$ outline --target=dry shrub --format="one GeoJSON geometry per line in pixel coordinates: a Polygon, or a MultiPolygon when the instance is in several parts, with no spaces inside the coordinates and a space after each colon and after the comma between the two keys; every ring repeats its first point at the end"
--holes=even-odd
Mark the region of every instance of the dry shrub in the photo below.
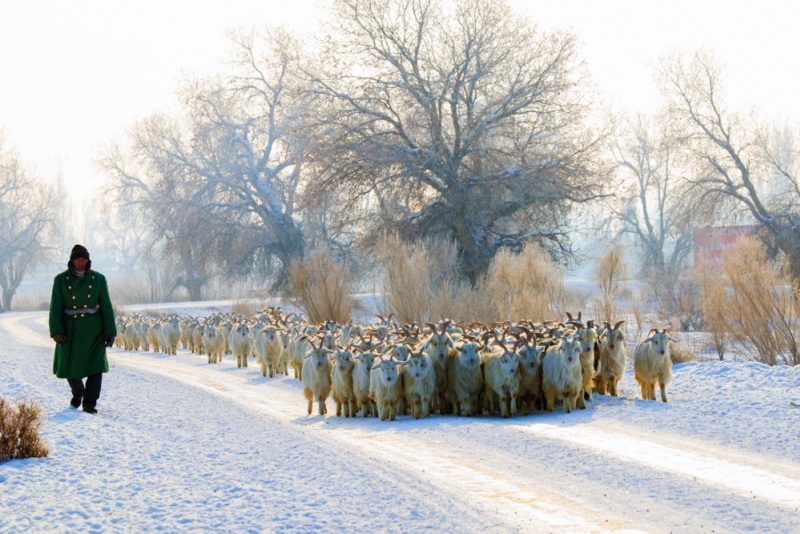
{"type": "Polygon", "coordinates": [[[41,408],[37,402],[28,400],[16,401],[14,406],[4,399],[0,397],[0,463],[13,459],[36,458],[46,457],[49,453],[48,449],[39,436],[39,431],[43,416],[41,408]]]}
{"type": "Polygon", "coordinates": [[[702,307],[701,290],[697,277],[692,271],[684,271],[676,277],[664,275],[659,277],[655,275],[651,282],[658,303],[669,324],[678,324],[678,331],[697,331],[705,328],[705,319],[702,307]]]}
{"type": "Polygon", "coordinates": [[[474,287],[457,275],[457,247],[454,242],[438,239],[408,244],[391,235],[384,240],[379,250],[380,260],[384,267],[383,290],[387,313],[392,312],[403,322],[423,322],[444,317],[459,321],[477,321],[488,323],[495,321],[529,319],[540,320],[559,317],[565,306],[565,295],[563,285],[563,272],[538,245],[529,244],[518,254],[505,250],[499,252],[492,262],[485,277],[474,287]]]}
{"type": "Polygon", "coordinates": [[[538,321],[560,318],[566,305],[563,281],[563,271],[538,244],[528,243],[518,255],[508,250],[501,250],[493,259],[482,285],[495,321],[514,321],[530,319],[538,321]]]}
{"type": "Polygon", "coordinates": [[[722,277],[717,273],[709,269],[703,269],[698,272],[701,290],[701,299],[703,312],[707,329],[711,336],[711,346],[717,353],[720,361],[723,361],[727,346],[727,335],[728,329],[724,313],[724,308],[727,304],[726,288],[722,277]]]}
{"type": "Polygon", "coordinates": [[[758,354],[758,360],[769,365],[784,363],[791,365],[800,365],[800,349],[798,343],[798,309],[796,304],[800,289],[792,279],[781,274],[779,270],[769,265],[764,247],[753,237],[739,239],[726,256],[720,284],[724,284],[724,290],[709,290],[703,305],[710,315],[724,324],[724,328],[736,339],[751,344],[758,354]]]}
{"type": "MultiPolygon", "coordinates": [[[[625,325],[627,332],[627,336],[629,339],[640,340],[645,329],[644,303],[640,292],[636,291],[632,293],[630,301],[630,309],[628,315],[632,320],[627,320],[625,325]]],[[[612,323],[617,319],[613,318],[608,321],[612,323]]]]}
{"type": "Polygon", "coordinates": [[[330,251],[323,250],[293,264],[290,273],[290,294],[292,302],[303,311],[311,323],[319,323],[330,320],[334,320],[340,323],[347,323],[352,317],[353,303],[350,293],[349,271],[346,262],[339,262],[330,251]]]}
{"type": "Polygon", "coordinates": [[[423,243],[411,244],[405,243],[396,234],[384,237],[378,248],[378,255],[383,267],[383,295],[387,313],[394,313],[399,321],[405,323],[429,321],[432,285],[431,276],[431,263],[433,259],[429,259],[429,253],[423,243]]]}
{"type": "Polygon", "coordinates": [[[680,345],[673,343],[669,343],[669,351],[671,359],[673,363],[682,363],[694,361],[696,358],[694,350],[687,346],[680,345]]]}
{"type": "Polygon", "coordinates": [[[620,284],[625,277],[627,269],[620,247],[612,247],[596,261],[596,278],[600,292],[598,299],[597,311],[603,321],[612,321],[618,316],[618,311],[615,303],[620,291],[620,284]]]}

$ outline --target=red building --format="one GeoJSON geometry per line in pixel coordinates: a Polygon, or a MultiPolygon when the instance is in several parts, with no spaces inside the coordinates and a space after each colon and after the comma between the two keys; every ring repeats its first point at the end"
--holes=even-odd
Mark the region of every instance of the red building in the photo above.
{"type": "Polygon", "coordinates": [[[696,231],[694,235],[694,266],[695,268],[705,265],[721,265],[724,261],[724,257],[725,251],[729,250],[735,243],[741,237],[754,234],[758,230],[758,226],[752,225],[742,225],[738,226],[708,227],[696,231]]]}

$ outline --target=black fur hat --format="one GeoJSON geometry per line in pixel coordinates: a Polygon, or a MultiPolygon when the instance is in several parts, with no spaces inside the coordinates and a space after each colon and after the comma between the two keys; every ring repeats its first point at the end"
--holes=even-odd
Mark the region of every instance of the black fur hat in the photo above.
{"type": "Polygon", "coordinates": [[[73,248],[70,255],[70,261],[71,261],[77,258],[84,258],[90,261],[90,255],[88,250],[83,246],[77,243],[73,248]]]}

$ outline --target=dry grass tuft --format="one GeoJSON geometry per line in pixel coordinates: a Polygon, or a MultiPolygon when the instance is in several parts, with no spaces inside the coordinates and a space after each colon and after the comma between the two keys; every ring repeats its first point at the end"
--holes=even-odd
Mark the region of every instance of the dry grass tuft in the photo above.
{"type": "Polygon", "coordinates": [[[669,351],[671,359],[673,363],[684,363],[694,361],[696,360],[695,353],[690,347],[673,343],[669,343],[669,351]]]}
{"type": "Polygon", "coordinates": [[[290,273],[290,293],[292,302],[303,311],[310,323],[319,323],[329,320],[334,320],[342,324],[347,322],[352,318],[353,303],[350,293],[349,271],[346,263],[337,261],[331,252],[323,250],[293,264],[290,273]]]}
{"type": "Polygon", "coordinates": [[[708,317],[719,322],[718,329],[724,329],[735,339],[751,344],[758,353],[758,360],[769,365],[781,364],[800,365],[800,333],[798,326],[800,311],[797,306],[800,290],[795,282],[775,268],[769,265],[764,247],[755,238],[741,238],[726,256],[724,265],[717,282],[710,277],[706,282],[708,289],[703,292],[704,309],[708,317]]]}
{"type": "Polygon", "coordinates": [[[46,457],[49,453],[48,449],[39,436],[39,431],[43,415],[40,405],[34,401],[16,401],[14,406],[4,399],[0,397],[0,463],[13,459],[36,458],[46,457]]]}
{"type": "Polygon", "coordinates": [[[600,294],[597,298],[597,313],[601,317],[600,321],[613,321],[618,315],[619,311],[616,306],[615,301],[620,293],[620,285],[627,273],[626,265],[620,247],[612,246],[608,251],[599,258],[596,263],[596,278],[600,290],[600,294]]]}

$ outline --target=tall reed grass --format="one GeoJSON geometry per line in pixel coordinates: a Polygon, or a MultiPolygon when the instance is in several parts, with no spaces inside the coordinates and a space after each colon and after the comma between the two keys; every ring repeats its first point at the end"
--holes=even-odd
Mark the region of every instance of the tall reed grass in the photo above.
{"type": "Polygon", "coordinates": [[[353,305],[348,267],[346,262],[339,262],[330,251],[323,250],[294,263],[290,271],[290,299],[292,303],[302,310],[311,323],[319,323],[330,320],[334,320],[340,323],[347,323],[352,317],[353,305]]]}
{"type": "Polygon", "coordinates": [[[457,321],[476,321],[485,322],[530,319],[539,321],[559,317],[566,304],[562,269],[552,261],[547,253],[535,244],[528,244],[519,254],[506,250],[500,251],[495,257],[486,274],[474,287],[458,276],[457,263],[458,259],[456,243],[440,239],[430,240],[409,244],[394,236],[388,236],[380,246],[379,255],[383,267],[382,284],[386,313],[394,313],[401,322],[424,322],[439,319],[443,317],[457,321]]]}

